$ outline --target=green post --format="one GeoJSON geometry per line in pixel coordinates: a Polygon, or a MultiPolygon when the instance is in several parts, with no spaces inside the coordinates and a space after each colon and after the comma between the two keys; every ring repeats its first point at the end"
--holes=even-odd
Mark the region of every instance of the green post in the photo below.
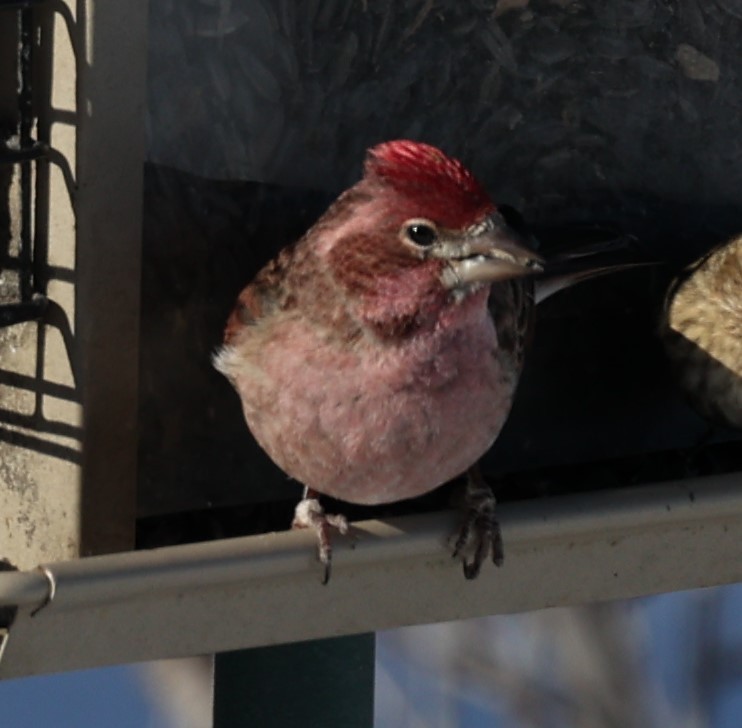
{"type": "Polygon", "coordinates": [[[371,633],[216,654],[215,662],[214,697],[214,728],[247,728],[256,727],[285,728],[317,726],[324,728],[373,728],[375,635],[371,633]]]}

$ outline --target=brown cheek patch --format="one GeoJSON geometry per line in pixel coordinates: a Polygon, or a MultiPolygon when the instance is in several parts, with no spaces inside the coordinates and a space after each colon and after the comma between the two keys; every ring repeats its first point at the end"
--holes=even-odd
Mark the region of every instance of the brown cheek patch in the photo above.
{"type": "Polygon", "coordinates": [[[403,247],[394,235],[390,240],[388,236],[371,236],[359,234],[350,236],[334,246],[329,256],[329,262],[335,279],[352,295],[362,295],[372,293],[376,288],[377,280],[397,275],[406,270],[421,265],[421,261],[403,247]]]}
{"type": "Polygon", "coordinates": [[[412,252],[405,249],[391,232],[385,238],[360,235],[349,237],[333,248],[329,256],[329,263],[333,276],[357,305],[357,314],[382,339],[406,338],[436,315],[445,301],[446,293],[439,284],[440,261],[432,259],[425,261],[418,258],[412,252]]]}

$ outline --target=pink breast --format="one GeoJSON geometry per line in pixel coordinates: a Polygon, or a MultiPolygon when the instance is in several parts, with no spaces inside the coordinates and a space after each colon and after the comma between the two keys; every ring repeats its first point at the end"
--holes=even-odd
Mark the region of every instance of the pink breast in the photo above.
{"type": "Polygon", "coordinates": [[[373,504],[397,501],[423,494],[463,472],[487,450],[497,436],[510,409],[516,374],[506,371],[498,355],[496,333],[484,307],[462,307],[454,324],[391,345],[369,338],[349,347],[326,341],[301,320],[286,321],[284,331],[261,348],[259,360],[235,378],[249,427],[260,444],[281,468],[302,483],[318,491],[352,503],[373,504]]]}

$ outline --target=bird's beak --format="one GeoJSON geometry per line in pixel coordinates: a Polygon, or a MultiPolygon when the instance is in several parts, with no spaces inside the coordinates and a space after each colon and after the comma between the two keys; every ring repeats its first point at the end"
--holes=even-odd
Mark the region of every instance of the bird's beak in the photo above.
{"type": "Polygon", "coordinates": [[[471,236],[457,246],[446,246],[447,250],[441,257],[445,257],[447,263],[442,274],[442,283],[449,289],[464,288],[475,283],[490,283],[508,280],[541,272],[544,261],[538,254],[526,245],[523,235],[493,217],[483,223],[480,231],[472,231],[471,236]]]}

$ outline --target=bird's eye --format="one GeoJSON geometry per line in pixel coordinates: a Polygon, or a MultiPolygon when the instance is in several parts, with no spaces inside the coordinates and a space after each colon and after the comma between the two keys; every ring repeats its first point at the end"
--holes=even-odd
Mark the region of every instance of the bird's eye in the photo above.
{"type": "Polygon", "coordinates": [[[437,239],[437,233],[434,227],[429,224],[420,222],[416,222],[408,225],[404,231],[408,239],[415,244],[422,247],[430,247],[437,239]]]}

